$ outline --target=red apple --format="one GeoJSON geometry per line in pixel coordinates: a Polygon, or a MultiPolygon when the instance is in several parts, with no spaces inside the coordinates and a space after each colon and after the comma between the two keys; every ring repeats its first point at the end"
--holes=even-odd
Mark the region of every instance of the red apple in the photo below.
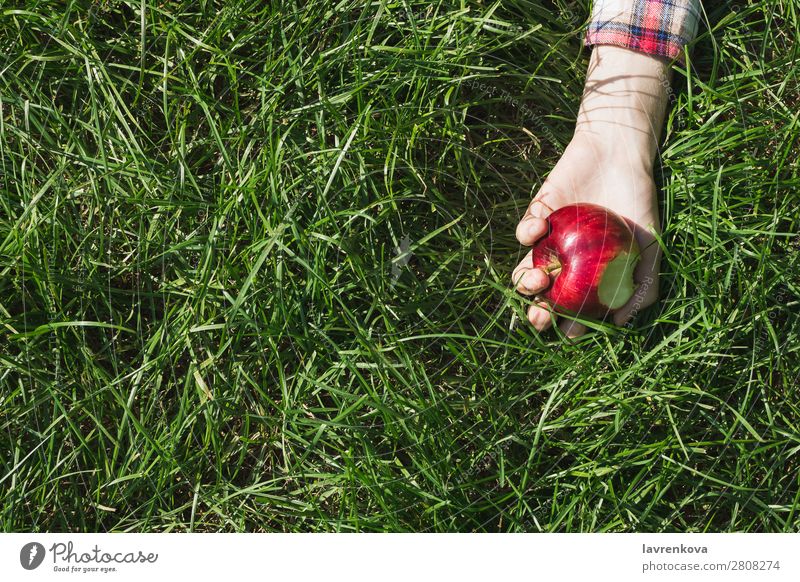
{"type": "Polygon", "coordinates": [[[534,267],[544,270],[550,276],[550,286],[540,295],[557,311],[582,315],[595,318],[602,318],[627,303],[634,291],[633,273],[640,256],[640,251],[632,231],[624,219],[611,210],[599,205],[588,203],[566,205],[547,216],[550,231],[534,245],[532,254],[534,267]]]}

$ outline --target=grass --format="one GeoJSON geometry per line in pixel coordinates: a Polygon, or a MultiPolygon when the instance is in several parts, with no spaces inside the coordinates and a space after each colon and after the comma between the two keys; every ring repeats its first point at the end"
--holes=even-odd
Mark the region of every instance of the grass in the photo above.
{"type": "Polygon", "coordinates": [[[425,2],[61,2],[31,0],[0,4],[0,515],[3,531],[793,531],[800,529],[800,272],[798,135],[800,2],[705,3],[705,21],[686,68],[678,65],[659,165],[665,250],[661,302],[640,315],[635,328],[595,330],[574,345],[532,330],[523,319],[527,300],[511,291],[510,272],[523,254],[513,234],[525,206],[570,139],[588,56],[579,36],[589,10],[588,1],[425,2]]]}

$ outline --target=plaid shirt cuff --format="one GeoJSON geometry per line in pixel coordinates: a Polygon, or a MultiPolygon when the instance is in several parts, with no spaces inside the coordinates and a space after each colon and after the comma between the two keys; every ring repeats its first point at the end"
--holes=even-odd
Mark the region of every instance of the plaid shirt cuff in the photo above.
{"type": "Polygon", "coordinates": [[[694,39],[697,31],[700,13],[700,0],[595,0],[590,23],[585,38],[585,45],[608,44],[620,46],[662,57],[683,59],[683,47],[694,39]]]}

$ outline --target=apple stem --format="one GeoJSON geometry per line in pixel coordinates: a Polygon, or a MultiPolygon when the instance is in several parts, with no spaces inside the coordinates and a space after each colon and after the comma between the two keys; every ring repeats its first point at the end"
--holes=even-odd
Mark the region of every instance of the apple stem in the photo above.
{"type": "Polygon", "coordinates": [[[552,262],[542,269],[548,275],[557,271],[560,271],[562,267],[561,263],[557,260],[555,258],[552,262]]]}

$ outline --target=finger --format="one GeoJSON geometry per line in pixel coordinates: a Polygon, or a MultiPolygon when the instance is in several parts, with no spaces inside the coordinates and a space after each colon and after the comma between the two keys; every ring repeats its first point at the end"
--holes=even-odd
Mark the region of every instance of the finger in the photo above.
{"type": "Polygon", "coordinates": [[[535,329],[540,332],[547,330],[551,327],[556,317],[554,313],[546,302],[538,302],[538,303],[531,305],[528,310],[528,319],[535,329]]]}
{"type": "Polygon", "coordinates": [[[516,290],[525,295],[534,295],[544,290],[549,286],[550,282],[549,276],[540,269],[528,268],[521,268],[515,272],[514,280],[516,284],[516,290]]]}
{"type": "Polygon", "coordinates": [[[586,326],[576,321],[566,319],[562,319],[558,326],[561,330],[568,338],[573,339],[581,336],[586,333],[587,329],[586,326]]]}
{"type": "Polygon", "coordinates": [[[547,233],[549,226],[545,218],[554,211],[547,202],[548,197],[551,195],[551,191],[542,189],[532,200],[517,227],[516,232],[517,238],[522,245],[527,246],[532,246],[535,241],[543,236],[547,233]]]}
{"type": "Polygon", "coordinates": [[[535,217],[528,213],[522,218],[518,224],[516,230],[516,237],[520,243],[525,246],[532,246],[536,241],[547,233],[548,227],[547,221],[543,218],[535,217]]]}
{"type": "Polygon", "coordinates": [[[546,181],[534,197],[529,205],[527,212],[535,217],[541,218],[545,218],[554,212],[556,203],[555,198],[557,194],[556,189],[546,181]]]}
{"type": "Polygon", "coordinates": [[[540,269],[533,268],[532,255],[532,251],[529,251],[512,273],[512,279],[517,291],[526,295],[533,295],[542,291],[548,287],[550,283],[549,276],[540,269]]]}

